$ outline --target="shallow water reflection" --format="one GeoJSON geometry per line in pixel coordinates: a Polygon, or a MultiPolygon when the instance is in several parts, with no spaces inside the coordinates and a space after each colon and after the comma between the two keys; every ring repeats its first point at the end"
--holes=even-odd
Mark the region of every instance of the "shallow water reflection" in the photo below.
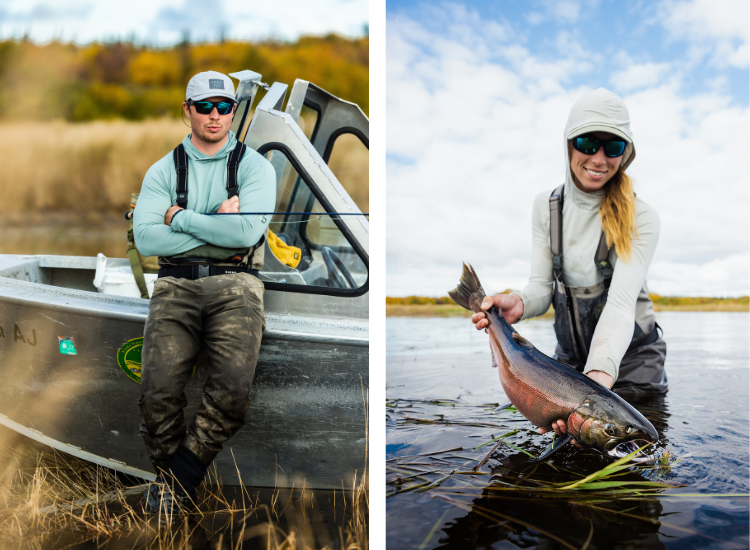
{"type": "Polygon", "coordinates": [[[41,254],[87,256],[95,256],[102,252],[106,257],[127,258],[127,232],[129,225],[122,214],[108,213],[100,215],[76,212],[53,212],[51,213],[28,213],[13,215],[4,215],[0,223],[0,254],[25,254],[32,255],[41,254]]]}
{"type": "MultiPolygon", "coordinates": [[[[562,496],[546,490],[550,482],[573,482],[610,464],[613,460],[591,450],[562,449],[547,463],[533,464],[524,451],[538,456],[551,436],[541,436],[518,413],[493,411],[496,404],[506,402],[496,370],[492,369],[486,334],[475,331],[467,319],[421,319],[389,318],[387,322],[387,548],[634,548],[748,548],[749,439],[748,434],[748,332],[750,315],[743,313],[662,313],[657,315],[668,345],[667,368],[671,390],[665,397],[632,402],[654,425],[661,436],[655,452],[682,459],[668,467],[626,470],[619,481],[660,481],[683,486],[660,489],[657,493],[640,495],[631,490],[619,495],[562,496]],[[497,442],[490,439],[510,433],[477,473],[472,471],[497,442]],[[424,487],[406,491],[420,482],[424,487]]],[[[555,341],[550,320],[520,322],[517,330],[545,353],[552,354],[555,341]]]]}

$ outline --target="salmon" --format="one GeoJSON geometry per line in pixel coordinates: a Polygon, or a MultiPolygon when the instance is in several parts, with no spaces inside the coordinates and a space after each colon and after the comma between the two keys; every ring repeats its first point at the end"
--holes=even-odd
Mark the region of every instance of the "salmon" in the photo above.
{"type": "MultiPolygon", "coordinates": [[[[502,386],[512,405],[528,420],[539,427],[551,430],[553,421],[566,420],[568,431],[567,436],[552,443],[537,460],[544,459],[574,439],[582,445],[616,457],[622,457],[639,448],[639,442],[657,442],[659,437],[652,424],[638,411],[615,393],[580,372],[549,357],[538,350],[507,323],[500,312],[494,306],[485,312],[490,325],[487,327],[493,359],[493,366],[497,366],[502,386]]],[[[474,312],[480,312],[485,293],[473,268],[465,263],[459,285],[448,294],[459,305],[474,312]]]]}

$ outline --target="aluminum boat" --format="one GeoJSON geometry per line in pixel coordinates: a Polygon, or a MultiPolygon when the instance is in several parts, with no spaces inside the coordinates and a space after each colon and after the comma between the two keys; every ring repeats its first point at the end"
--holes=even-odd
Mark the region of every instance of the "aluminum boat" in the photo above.
{"type": "MultiPolygon", "coordinates": [[[[297,79],[282,110],[288,89],[286,84],[264,85],[258,73],[244,71],[230,75],[240,80],[237,92],[238,108],[232,128],[239,139],[269,159],[277,172],[277,214],[264,213],[271,218],[270,230],[286,243],[300,248],[304,260],[294,269],[278,260],[266,242],[264,270],[266,327],[263,337],[246,425],[228,442],[214,463],[224,484],[270,487],[342,488],[365,469],[367,441],[368,344],[368,221],[327,166],[337,138],[352,133],[369,149],[368,119],[357,105],[342,100],[308,82],[297,79]],[[266,92],[253,111],[253,101],[261,88],[266,92]]],[[[149,301],[120,291],[103,292],[102,279],[130,278],[130,287],[135,286],[129,260],[99,257],[0,255],[0,424],[54,448],[104,466],[147,479],[155,478],[139,429],[141,346],[149,301]]],[[[189,404],[185,412],[189,420],[199,405],[206,369],[206,358],[200,357],[186,391],[189,404]]]]}

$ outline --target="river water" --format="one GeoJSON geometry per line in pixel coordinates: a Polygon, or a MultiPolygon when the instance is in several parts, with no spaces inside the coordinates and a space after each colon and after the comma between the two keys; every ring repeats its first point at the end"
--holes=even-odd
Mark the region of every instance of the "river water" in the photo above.
{"type": "MultiPolygon", "coordinates": [[[[748,347],[749,313],[662,312],[656,315],[668,346],[667,367],[670,391],[664,397],[632,402],[655,426],[661,438],[648,452],[662,456],[664,462],[680,459],[669,466],[625,470],[622,481],[664,481],[674,485],[650,494],[588,495],[582,492],[562,497],[549,492],[535,492],[533,488],[549,482],[574,482],[614,461],[592,450],[562,449],[546,463],[533,464],[523,450],[538,456],[551,439],[551,435],[539,435],[519,413],[492,410],[506,401],[496,370],[492,368],[487,335],[474,329],[469,319],[387,318],[387,450],[386,521],[388,549],[546,548],[604,549],[627,548],[748,548],[750,473],[748,408],[750,355],[748,347]],[[474,476],[469,474],[495,444],[479,446],[514,429],[474,476]],[[421,483],[419,490],[408,490],[421,483]]],[[[545,354],[552,355],[556,343],[551,320],[522,321],[515,329],[545,354]]]]}

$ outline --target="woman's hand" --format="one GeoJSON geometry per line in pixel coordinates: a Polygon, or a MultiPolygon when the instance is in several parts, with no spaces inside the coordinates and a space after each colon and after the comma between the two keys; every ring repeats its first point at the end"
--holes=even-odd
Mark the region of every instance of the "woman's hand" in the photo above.
{"type": "MultiPolygon", "coordinates": [[[[524,310],[524,304],[520,297],[516,294],[499,294],[492,296],[485,296],[481,305],[482,310],[487,310],[494,306],[503,313],[505,320],[509,323],[513,323],[517,321],[522,317],[524,310]]],[[[471,319],[477,330],[481,330],[487,327],[489,323],[483,311],[474,314],[471,319]]]]}
{"type": "MultiPolygon", "coordinates": [[[[602,371],[590,371],[587,376],[604,386],[610,389],[614,383],[614,378],[610,375],[602,371]]],[[[564,437],[567,432],[567,426],[565,420],[559,419],[551,424],[557,437],[564,437]]],[[[582,447],[574,438],[572,441],[575,446],[582,448],[582,447]]],[[[547,433],[549,430],[540,427],[540,433],[547,433]]]]}

